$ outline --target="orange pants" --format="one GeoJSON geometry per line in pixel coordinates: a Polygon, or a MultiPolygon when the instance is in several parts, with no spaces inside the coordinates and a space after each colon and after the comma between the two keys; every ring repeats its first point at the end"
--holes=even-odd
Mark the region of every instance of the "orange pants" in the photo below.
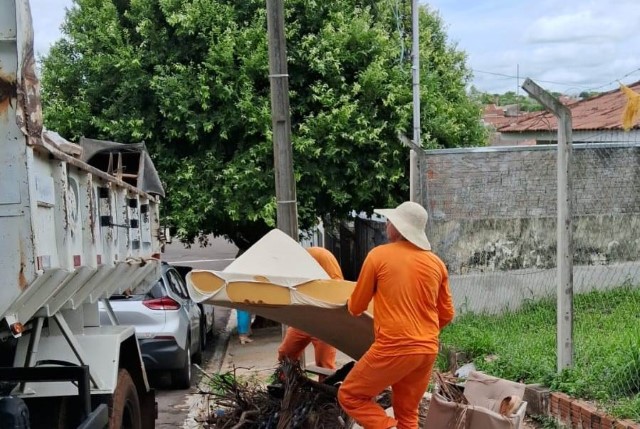
{"type": "Polygon", "coordinates": [[[432,370],[437,354],[423,354],[388,356],[383,356],[370,349],[355,365],[339,389],[338,400],[344,411],[366,429],[385,429],[393,427],[400,429],[418,429],[418,409],[420,401],[428,386],[432,370]],[[384,410],[373,399],[389,385],[392,389],[392,403],[395,419],[387,416],[384,410]]]}
{"type": "MultiPolygon", "coordinates": [[[[332,369],[336,369],[336,350],[335,348],[300,330],[292,327],[288,327],[285,336],[278,350],[278,360],[280,361],[287,357],[293,360],[299,360],[306,347],[312,342],[314,348],[316,365],[323,368],[332,369]]],[[[320,376],[320,381],[326,377],[320,376]]]]}

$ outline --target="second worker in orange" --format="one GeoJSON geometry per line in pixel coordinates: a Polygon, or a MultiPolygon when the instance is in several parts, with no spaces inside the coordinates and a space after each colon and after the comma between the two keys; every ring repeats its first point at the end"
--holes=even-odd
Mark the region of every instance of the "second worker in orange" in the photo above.
{"type": "MultiPolygon", "coordinates": [[[[306,347],[311,343],[314,349],[316,365],[320,367],[332,370],[336,369],[336,349],[328,344],[312,336],[301,330],[292,327],[288,327],[284,338],[278,350],[278,360],[281,361],[286,357],[292,360],[299,360],[306,347]]],[[[337,260],[329,250],[321,247],[311,247],[306,249],[327,273],[331,279],[343,279],[343,275],[337,260]]],[[[319,381],[322,382],[325,376],[319,375],[319,381]]]]}

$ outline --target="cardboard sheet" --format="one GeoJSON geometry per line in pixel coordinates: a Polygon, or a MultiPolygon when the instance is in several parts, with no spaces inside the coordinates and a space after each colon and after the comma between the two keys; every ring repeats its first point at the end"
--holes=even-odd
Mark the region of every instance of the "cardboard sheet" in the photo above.
{"type": "Polygon", "coordinates": [[[280,230],[272,230],[225,269],[221,271],[195,270],[186,276],[190,297],[195,301],[247,311],[302,330],[330,344],[354,359],[359,359],[373,342],[373,328],[372,309],[358,317],[351,316],[346,309],[346,303],[356,283],[343,280],[332,280],[312,256],[301,246],[280,230]]]}
{"type": "Polygon", "coordinates": [[[499,413],[500,403],[507,397],[516,396],[520,398],[524,397],[525,385],[491,376],[483,373],[474,371],[470,373],[469,377],[465,384],[464,394],[468,401],[468,405],[452,402],[437,393],[432,395],[424,428],[447,428],[452,427],[468,429],[518,429],[524,419],[527,403],[522,401],[515,411],[507,416],[499,413]]]}

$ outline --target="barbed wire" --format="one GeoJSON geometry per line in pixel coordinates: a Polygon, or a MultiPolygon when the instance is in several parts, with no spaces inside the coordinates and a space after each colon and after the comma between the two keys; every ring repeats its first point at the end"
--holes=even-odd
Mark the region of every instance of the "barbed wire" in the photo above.
{"type": "MultiPolygon", "coordinates": [[[[590,92],[605,88],[611,85],[618,84],[626,78],[640,71],[640,67],[639,67],[625,74],[620,77],[603,84],[595,86],[586,86],[573,83],[553,81],[539,79],[529,76],[532,79],[539,83],[544,83],[556,85],[560,85],[573,88],[582,89],[583,91],[590,92]]],[[[477,73],[486,74],[494,76],[498,76],[504,78],[503,80],[510,79],[515,79],[522,80],[523,76],[518,76],[501,73],[482,70],[472,68],[473,73],[477,73]]]]}

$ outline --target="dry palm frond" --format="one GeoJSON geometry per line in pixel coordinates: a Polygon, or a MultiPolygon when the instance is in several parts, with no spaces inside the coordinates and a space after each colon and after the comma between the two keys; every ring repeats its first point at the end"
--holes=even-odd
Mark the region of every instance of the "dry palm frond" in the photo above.
{"type": "Polygon", "coordinates": [[[441,372],[434,371],[434,376],[438,385],[440,395],[457,405],[456,411],[453,416],[447,427],[454,429],[461,429],[465,427],[466,423],[467,406],[469,403],[462,390],[457,387],[453,382],[449,380],[441,372]]]}
{"type": "Polygon", "coordinates": [[[620,83],[621,90],[627,97],[627,102],[625,108],[623,112],[622,121],[622,126],[625,131],[629,131],[634,125],[637,120],[638,116],[640,112],[640,94],[637,93],[630,88],[620,83]]]}
{"type": "Polygon", "coordinates": [[[337,387],[323,384],[308,378],[305,373],[300,367],[299,362],[286,359],[281,364],[279,370],[282,374],[284,386],[284,395],[281,404],[278,429],[305,428],[332,428],[341,427],[343,422],[351,422],[347,415],[342,410],[337,401],[337,387]]]}
{"type": "Polygon", "coordinates": [[[269,415],[279,408],[278,403],[273,400],[256,380],[238,378],[236,371],[239,369],[234,367],[233,371],[221,374],[210,375],[203,372],[209,381],[209,389],[198,393],[207,396],[210,407],[210,413],[207,419],[208,427],[223,429],[258,428],[263,416],[269,415]]]}
{"type": "Polygon", "coordinates": [[[450,381],[446,379],[442,373],[435,371],[434,375],[438,384],[440,392],[439,393],[445,398],[450,401],[462,404],[468,404],[468,401],[461,390],[450,381]]]}
{"type": "Polygon", "coordinates": [[[223,429],[324,429],[349,428],[353,423],[342,410],[337,401],[337,387],[319,383],[308,378],[297,362],[285,360],[277,370],[274,379],[283,382],[266,387],[259,380],[237,377],[236,368],[230,373],[207,376],[210,381],[210,391],[200,393],[208,395],[212,410],[206,422],[210,428],[223,429]]]}
{"type": "MultiPolygon", "coordinates": [[[[235,368],[229,373],[210,375],[203,372],[209,381],[209,390],[199,392],[207,396],[210,407],[210,412],[206,419],[204,427],[216,429],[348,429],[353,427],[354,421],[345,414],[337,400],[338,386],[318,382],[309,378],[297,362],[285,359],[280,365],[272,378],[275,382],[266,387],[261,380],[238,376],[235,368]]],[[[391,391],[387,389],[374,399],[382,408],[388,408],[392,402],[391,391]]],[[[424,423],[428,409],[428,400],[423,397],[419,410],[419,420],[424,423]]],[[[464,421],[463,413],[459,420],[464,421]]]]}

